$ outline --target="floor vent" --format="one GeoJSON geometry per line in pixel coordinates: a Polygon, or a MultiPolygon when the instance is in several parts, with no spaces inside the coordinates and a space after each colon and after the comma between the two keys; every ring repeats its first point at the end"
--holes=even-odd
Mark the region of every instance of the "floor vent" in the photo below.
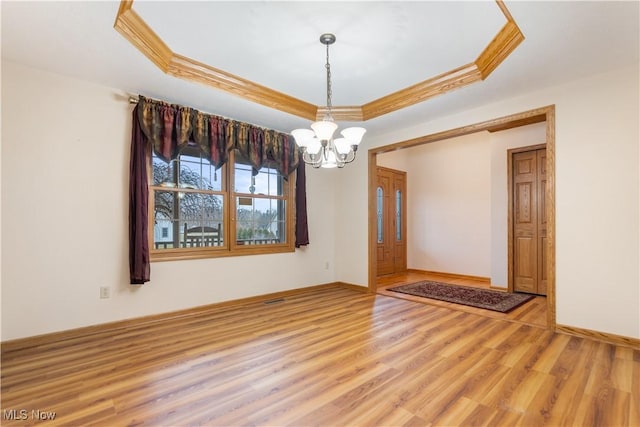
{"type": "Polygon", "coordinates": [[[266,305],[268,305],[280,303],[285,301],[285,299],[283,298],[276,298],[278,299],[269,300],[262,302],[266,305]]]}

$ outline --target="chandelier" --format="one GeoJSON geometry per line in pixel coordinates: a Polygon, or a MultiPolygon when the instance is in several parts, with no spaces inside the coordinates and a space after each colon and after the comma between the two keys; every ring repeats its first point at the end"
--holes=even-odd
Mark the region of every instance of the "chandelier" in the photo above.
{"type": "Polygon", "coordinates": [[[320,36],[320,42],[326,46],[326,78],[327,90],[326,94],[327,100],[326,112],[323,120],[312,123],[310,129],[296,129],[291,132],[302,154],[304,162],[316,168],[333,168],[337,167],[342,168],[346,164],[355,160],[356,152],[366,130],[361,127],[352,127],[346,128],[340,132],[343,137],[334,139],[333,135],[338,126],[333,120],[331,108],[332,102],[331,73],[329,59],[329,46],[336,41],[335,35],[327,33],[320,36]]]}

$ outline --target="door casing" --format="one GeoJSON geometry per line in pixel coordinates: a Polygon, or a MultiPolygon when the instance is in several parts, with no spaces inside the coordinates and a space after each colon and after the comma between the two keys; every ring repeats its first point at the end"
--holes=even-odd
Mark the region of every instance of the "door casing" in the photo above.
{"type": "Polygon", "coordinates": [[[547,250],[546,254],[547,284],[547,327],[552,329],[556,327],[555,279],[556,275],[555,256],[555,105],[547,106],[460,127],[431,134],[379,147],[372,148],[368,150],[368,288],[370,292],[375,292],[377,288],[376,281],[377,276],[376,245],[376,204],[375,193],[377,181],[376,177],[377,155],[392,151],[413,147],[433,142],[445,140],[482,131],[494,132],[542,122],[546,123],[546,152],[547,193],[545,202],[545,210],[547,222],[547,250]]]}

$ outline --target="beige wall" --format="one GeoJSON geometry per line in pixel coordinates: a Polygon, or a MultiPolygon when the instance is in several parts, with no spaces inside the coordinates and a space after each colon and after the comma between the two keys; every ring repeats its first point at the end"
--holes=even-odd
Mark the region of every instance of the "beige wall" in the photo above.
{"type": "Polygon", "coordinates": [[[490,141],[487,133],[479,133],[445,141],[441,141],[409,149],[408,163],[407,214],[408,231],[407,242],[407,262],[409,268],[487,277],[490,273],[490,217],[491,213],[490,198],[490,141]]]}
{"type": "Polygon", "coordinates": [[[413,155],[413,150],[403,149],[401,150],[391,151],[378,156],[377,157],[377,165],[393,169],[409,172],[409,160],[411,155],[413,155]]]}
{"type": "Polygon", "coordinates": [[[151,282],[143,286],[128,285],[128,166],[132,108],[120,91],[10,63],[2,63],[2,340],[17,338],[168,311],[334,281],[334,240],[332,231],[335,227],[333,188],[336,174],[332,171],[308,169],[308,202],[311,245],[294,253],[155,263],[151,267],[151,282]],[[111,299],[99,299],[99,286],[111,287],[111,299]]]}
{"type": "MultiPolygon", "coordinates": [[[[557,323],[637,338],[640,338],[639,229],[639,103],[638,66],[578,80],[434,120],[387,135],[372,136],[362,149],[389,144],[552,104],[556,104],[556,271],[557,323]]],[[[355,283],[367,283],[367,227],[367,186],[367,162],[363,155],[349,170],[350,178],[340,189],[340,203],[349,202],[351,217],[362,218],[359,222],[338,223],[336,269],[338,281],[347,277],[355,283]],[[346,238],[347,233],[354,237],[346,238]]]]}
{"type": "Polygon", "coordinates": [[[367,149],[548,105],[556,104],[557,321],[561,324],[640,338],[639,184],[638,67],[628,68],[571,82],[434,120],[387,135],[372,135],[365,140],[358,160],[339,171],[309,170],[308,177],[311,246],[291,254],[158,263],[152,265],[152,283],[137,288],[127,284],[127,174],[131,109],[119,91],[5,62],[2,66],[2,340],[16,338],[338,280],[365,286],[367,282],[367,149]],[[99,300],[99,286],[111,286],[112,299],[99,300]],[[268,271],[255,281],[247,272],[268,271]]]}

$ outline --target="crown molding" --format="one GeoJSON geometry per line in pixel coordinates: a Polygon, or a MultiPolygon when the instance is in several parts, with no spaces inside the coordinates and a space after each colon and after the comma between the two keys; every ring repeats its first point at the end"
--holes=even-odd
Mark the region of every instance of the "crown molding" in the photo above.
{"type": "MultiPolygon", "coordinates": [[[[310,120],[317,120],[323,117],[327,107],[318,106],[213,67],[172,51],[167,45],[133,9],[133,0],[122,0],[113,27],[162,71],[171,76],[212,87],[258,104],[310,120]]],[[[507,58],[525,38],[502,0],[495,0],[506,19],[506,23],[487,46],[474,61],[359,106],[332,106],[332,115],[335,120],[344,121],[366,121],[425,101],[432,98],[485,79],[507,58]]]]}

